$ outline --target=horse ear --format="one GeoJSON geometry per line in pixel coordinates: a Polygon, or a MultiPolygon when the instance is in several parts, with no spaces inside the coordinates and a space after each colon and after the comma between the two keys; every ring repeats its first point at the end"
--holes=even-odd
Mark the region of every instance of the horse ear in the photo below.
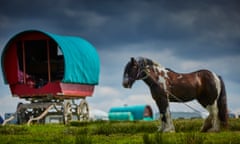
{"type": "Polygon", "coordinates": [[[136,61],[134,57],[131,57],[131,62],[132,64],[136,64],[136,61]]]}

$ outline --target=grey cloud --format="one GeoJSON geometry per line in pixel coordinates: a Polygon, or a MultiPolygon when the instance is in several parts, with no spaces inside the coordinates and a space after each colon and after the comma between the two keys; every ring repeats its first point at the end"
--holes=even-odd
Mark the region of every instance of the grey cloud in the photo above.
{"type": "Polygon", "coordinates": [[[0,2],[1,6],[0,13],[0,32],[1,30],[0,38],[7,34],[17,32],[23,29],[39,28],[56,33],[70,35],[77,35],[85,38],[92,42],[98,49],[113,49],[117,46],[123,46],[131,44],[146,42],[156,43],[154,47],[139,48],[138,50],[145,49],[149,49],[150,51],[161,52],[161,50],[168,48],[172,50],[177,57],[183,57],[187,59],[204,59],[214,57],[220,57],[224,55],[238,55],[240,42],[240,19],[239,17],[240,11],[237,7],[239,2],[234,0],[206,1],[183,1],[175,0],[171,1],[163,0],[124,0],[120,1],[108,0],[99,2],[98,0],[82,0],[78,1],[70,0],[46,1],[48,2],[24,0],[20,2],[16,0],[8,1],[4,0],[0,2]]]}

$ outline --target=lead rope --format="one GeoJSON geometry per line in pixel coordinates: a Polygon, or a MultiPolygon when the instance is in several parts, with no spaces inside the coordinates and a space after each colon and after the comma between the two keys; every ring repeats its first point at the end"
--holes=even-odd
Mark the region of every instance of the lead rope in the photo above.
{"type": "Polygon", "coordinates": [[[198,110],[194,108],[186,103],[181,99],[176,96],[167,90],[166,91],[167,93],[173,97],[179,102],[181,102],[186,106],[194,111],[202,116],[201,113],[202,115],[201,111],[198,110]]]}

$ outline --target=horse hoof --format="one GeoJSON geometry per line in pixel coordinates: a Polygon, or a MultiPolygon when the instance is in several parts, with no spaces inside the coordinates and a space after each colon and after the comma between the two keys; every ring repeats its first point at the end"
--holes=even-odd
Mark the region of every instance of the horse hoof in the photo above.
{"type": "Polygon", "coordinates": [[[166,133],[175,133],[175,130],[164,130],[161,132],[166,133]]]}
{"type": "Polygon", "coordinates": [[[221,131],[217,128],[211,128],[206,131],[208,132],[217,132],[221,131]]]}
{"type": "Polygon", "coordinates": [[[166,128],[164,129],[158,129],[159,132],[166,133],[175,133],[175,129],[170,128],[166,128]]]}
{"type": "Polygon", "coordinates": [[[175,133],[175,130],[171,130],[169,131],[165,131],[168,133],[175,133]]]}
{"type": "Polygon", "coordinates": [[[202,129],[201,132],[219,132],[221,130],[217,128],[210,128],[208,129],[202,129]]]}

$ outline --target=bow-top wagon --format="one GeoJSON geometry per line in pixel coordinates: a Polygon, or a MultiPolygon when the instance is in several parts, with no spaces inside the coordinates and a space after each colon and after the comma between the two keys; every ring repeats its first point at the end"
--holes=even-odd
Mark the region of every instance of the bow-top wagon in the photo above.
{"type": "Polygon", "coordinates": [[[99,56],[95,48],[87,41],[78,37],[58,35],[38,30],[28,30],[19,33],[12,37],[7,43],[3,50],[1,59],[2,65],[2,70],[5,83],[9,85],[12,95],[21,99],[26,99],[30,103],[19,103],[15,115],[17,117],[18,123],[29,123],[32,121],[45,122],[45,119],[50,115],[60,115],[64,124],[75,118],[79,120],[86,120],[89,116],[89,108],[85,98],[92,95],[94,91],[94,86],[98,84],[100,68],[99,56]],[[80,99],[80,103],[78,105],[75,101],[80,99]]]}

